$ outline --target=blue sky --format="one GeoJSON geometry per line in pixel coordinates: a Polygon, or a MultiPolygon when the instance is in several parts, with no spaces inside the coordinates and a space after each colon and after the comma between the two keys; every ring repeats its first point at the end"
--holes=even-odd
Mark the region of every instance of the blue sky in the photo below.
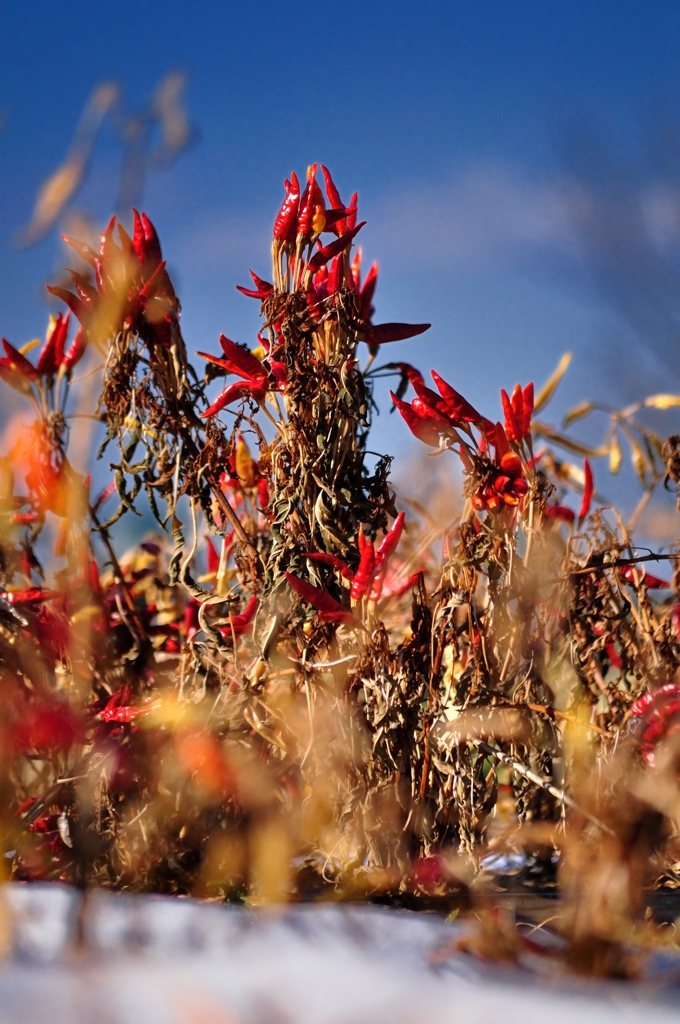
{"type": "MultiPolygon", "coordinates": [[[[556,411],[586,397],[626,401],[646,390],[680,388],[680,359],[675,355],[680,214],[679,113],[680,9],[677,4],[616,2],[374,2],[334,4],[225,3],[20,3],[9,0],[3,8],[0,42],[0,109],[7,117],[0,139],[0,332],[18,344],[44,331],[46,312],[41,289],[64,259],[56,230],[31,249],[18,251],[13,240],[30,215],[39,185],[64,158],[84,103],[96,83],[115,78],[132,108],[142,105],[165,72],[180,67],[190,74],[187,103],[198,137],[171,169],[148,178],[142,205],[156,223],[182,299],[184,332],[190,349],[215,347],[219,332],[254,344],[258,307],[233,289],[246,281],[249,266],[268,277],[270,225],[280,202],[284,176],[317,160],[329,165],[344,198],[359,190],[364,257],[381,261],[376,320],[432,321],[429,335],[390,348],[389,358],[411,359],[425,372],[434,367],[490,415],[498,415],[498,388],[529,379],[544,380],[566,348],[576,355],[556,411]]],[[[85,187],[75,202],[103,223],[114,206],[120,147],[112,127],[104,126],[85,187]]],[[[413,447],[406,432],[385,410],[376,425],[375,445],[406,458],[413,447]]]]}

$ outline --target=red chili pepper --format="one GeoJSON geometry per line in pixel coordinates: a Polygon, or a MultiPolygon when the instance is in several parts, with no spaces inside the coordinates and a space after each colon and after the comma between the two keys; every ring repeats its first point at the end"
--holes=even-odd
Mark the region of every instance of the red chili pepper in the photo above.
{"type": "Polygon", "coordinates": [[[69,375],[75,366],[83,356],[86,350],[87,344],[87,340],[83,328],[80,327],[75,336],[69,348],[64,355],[61,366],[66,374],[69,375]]]}
{"type": "Polygon", "coordinates": [[[405,513],[400,512],[391,528],[384,537],[376,553],[376,570],[368,599],[378,601],[381,596],[390,558],[398,545],[404,527],[405,513]]]}
{"type": "Polygon", "coordinates": [[[69,272],[78,296],[85,304],[89,309],[93,309],[98,299],[99,294],[96,288],[91,285],[87,279],[75,271],[71,269],[69,272]]]}
{"type": "Polygon", "coordinates": [[[323,231],[341,234],[345,232],[346,228],[346,219],[348,215],[356,214],[356,208],[346,208],[342,207],[325,211],[325,223],[323,231]]]}
{"type": "Polygon", "coordinates": [[[412,401],[411,406],[414,411],[440,434],[450,434],[452,426],[450,419],[428,403],[419,397],[412,401]]]}
{"type": "Polygon", "coordinates": [[[13,370],[28,380],[32,380],[36,379],[38,375],[37,370],[25,356],[20,352],[8,341],[2,337],[2,344],[10,366],[13,370]]]}
{"type": "Polygon", "coordinates": [[[146,242],[144,228],[138,211],[133,208],[133,228],[132,247],[140,264],[142,265],[147,261],[146,252],[146,242]]]}
{"type": "Polygon", "coordinates": [[[298,236],[320,235],[325,225],[325,202],[320,188],[316,179],[318,164],[315,163],[309,168],[306,187],[300,199],[297,230],[298,236]]]}
{"type": "Polygon", "coordinates": [[[266,371],[259,360],[250,351],[227,338],[222,333],[219,339],[220,345],[225,356],[234,366],[234,372],[241,376],[248,377],[254,379],[265,376],[266,371]]]}
{"type": "Polygon", "coordinates": [[[33,833],[46,834],[58,832],[59,825],[58,824],[60,815],[55,814],[41,816],[28,824],[28,830],[33,833]]]}
{"type": "Polygon", "coordinates": [[[232,616],[229,625],[225,627],[220,627],[219,631],[223,636],[228,637],[232,635],[237,636],[242,635],[250,624],[254,616],[258,606],[258,601],[257,596],[253,595],[242,613],[232,616]]]}
{"type": "Polygon", "coordinates": [[[525,388],[523,392],[523,408],[522,431],[525,438],[530,437],[531,433],[531,422],[534,406],[534,386],[532,381],[525,388]]]}
{"type": "Polygon", "coordinates": [[[374,310],[372,303],[373,296],[376,288],[379,268],[378,262],[374,261],[361,288],[359,299],[359,311],[361,318],[367,322],[371,320],[374,310]]]}
{"type": "Polygon", "coordinates": [[[494,444],[494,435],[496,426],[493,422],[482,416],[476,425],[480,431],[484,434],[489,444],[494,444]]]}
{"type": "Polygon", "coordinates": [[[387,323],[378,325],[368,325],[365,331],[365,340],[371,349],[376,348],[382,344],[403,340],[422,334],[430,328],[432,324],[419,324],[413,325],[401,323],[387,323]]]}
{"type": "Polygon", "coordinates": [[[582,503],[579,513],[579,525],[584,521],[588,514],[591,505],[594,489],[593,476],[589,461],[586,457],[584,460],[584,475],[585,479],[582,503]]]}
{"type": "Polygon", "coordinates": [[[347,218],[346,227],[347,230],[352,230],[356,224],[358,204],[358,193],[354,192],[350,199],[348,210],[353,210],[354,212],[349,214],[347,218]]]}
{"type": "Polygon", "coordinates": [[[523,400],[523,395],[521,386],[517,384],[514,389],[511,398],[511,403],[514,415],[521,432],[523,432],[524,415],[523,400]]]}
{"type": "Polygon", "coordinates": [[[383,588],[382,597],[386,600],[393,597],[397,597],[401,596],[418,583],[418,578],[421,572],[424,573],[426,569],[422,568],[410,575],[406,580],[401,582],[393,581],[395,582],[388,581],[387,586],[383,588]]]}
{"type": "Polygon", "coordinates": [[[397,362],[393,363],[385,364],[384,369],[397,369],[401,375],[404,382],[404,387],[402,392],[401,383],[396,393],[401,398],[405,392],[407,384],[411,383],[415,389],[416,384],[425,387],[422,373],[410,364],[403,362],[397,362]]]}
{"type": "Polygon", "coordinates": [[[286,196],[274,222],[273,237],[281,241],[294,241],[297,231],[297,222],[300,194],[300,186],[297,176],[293,170],[291,177],[291,181],[285,180],[286,196]]]}
{"type": "MultiPolygon", "coordinates": [[[[648,753],[653,753],[652,749],[668,731],[671,724],[671,719],[675,717],[680,709],[680,698],[667,697],[660,706],[655,706],[643,717],[648,721],[640,738],[644,746],[648,747],[648,753]]],[[[648,762],[653,764],[653,755],[652,758],[646,758],[648,762]]],[[[677,725],[673,731],[677,733],[677,725]]]]}
{"type": "Polygon", "coordinates": [[[60,286],[55,286],[47,285],[46,287],[49,293],[62,300],[74,314],[80,323],[86,326],[90,319],[90,313],[85,302],[77,296],[60,286]]]}
{"type": "Polygon", "coordinates": [[[503,406],[505,423],[504,425],[507,438],[512,442],[519,443],[522,438],[522,429],[517,419],[511,402],[505,390],[501,389],[501,397],[503,406]]]}
{"type": "Polygon", "coordinates": [[[334,183],[329,170],[322,164],[321,167],[324,179],[326,191],[330,206],[335,209],[343,207],[343,204],[338,191],[334,183]]]}
{"type": "Polygon", "coordinates": [[[115,256],[115,244],[113,240],[113,232],[117,217],[113,215],[104,230],[100,235],[99,256],[103,258],[104,262],[108,261],[115,256]]]}
{"type": "Polygon", "coordinates": [[[611,664],[618,669],[622,669],[622,662],[612,641],[605,644],[605,648],[611,664]]]}
{"type": "Polygon", "coordinates": [[[431,374],[436,386],[445,402],[446,402],[448,414],[454,422],[459,421],[474,423],[480,422],[482,418],[475,408],[471,406],[469,402],[444,380],[440,376],[436,371],[432,370],[431,374]]]}
{"type": "Polygon", "coordinates": [[[70,323],[70,313],[65,316],[59,312],[52,330],[39,356],[36,368],[37,376],[53,376],[61,365],[64,357],[65,342],[67,337],[70,323]]]}
{"type": "Polygon", "coordinates": [[[287,368],[284,362],[269,358],[267,361],[270,371],[276,382],[277,390],[284,393],[287,383],[287,368]]]}
{"type": "Polygon", "coordinates": [[[9,359],[4,358],[0,358],[0,378],[15,390],[25,395],[31,394],[31,387],[29,379],[18,373],[12,366],[9,359]]]}
{"type": "Polygon", "coordinates": [[[158,287],[163,280],[166,268],[166,261],[161,261],[156,267],[153,272],[139,292],[139,299],[143,304],[150,298],[163,293],[162,288],[158,287]]]}
{"type": "Polygon", "coordinates": [[[211,538],[206,536],[207,567],[209,573],[215,573],[219,570],[220,562],[220,557],[211,538]]]}
{"type": "Polygon", "coordinates": [[[99,568],[95,559],[91,555],[88,559],[87,576],[92,594],[99,598],[101,598],[102,591],[101,590],[99,568]]]}
{"type": "Polygon", "coordinates": [[[256,290],[251,290],[242,286],[236,285],[236,289],[243,294],[249,297],[264,299],[273,291],[273,285],[270,283],[260,278],[251,269],[249,272],[256,286],[256,290]]]}
{"type": "Polygon", "coordinates": [[[428,445],[436,448],[440,448],[439,433],[431,424],[426,421],[412,408],[410,404],[403,401],[390,390],[390,396],[395,406],[411,431],[419,440],[428,445]]]}
{"type": "Polygon", "coordinates": [[[83,261],[89,263],[95,270],[100,267],[101,261],[99,255],[88,245],[62,233],[62,240],[68,245],[73,248],[83,261]]]}
{"type": "Polygon", "coordinates": [[[450,427],[451,423],[451,418],[447,404],[441,397],[441,396],[424,384],[421,379],[414,378],[411,382],[413,387],[416,392],[417,398],[430,407],[438,412],[441,416],[445,418],[450,427]]]}
{"type": "Polygon", "coordinates": [[[354,256],[350,263],[348,271],[348,287],[359,297],[360,293],[361,265],[361,258],[362,252],[360,244],[356,249],[354,256]]]}
{"type": "Polygon", "coordinates": [[[198,617],[198,612],[201,604],[195,599],[190,596],[187,600],[184,611],[183,627],[185,635],[188,640],[192,639],[201,629],[198,617]]]}
{"type": "Polygon", "coordinates": [[[637,719],[635,734],[640,743],[642,756],[650,766],[654,768],[656,747],[666,734],[677,731],[677,716],[680,709],[680,686],[676,684],[666,684],[655,691],[642,696],[631,706],[631,719],[637,719]]]}
{"type": "Polygon", "coordinates": [[[313,273],[333,258],[347,249],[351,245],[352,240],[365,224],[367,222],[362,222],[355,227],[316,252],[309,261],[308,270],[313,273]]]}
{"type": "Polygon", "coordinates": [[[545,508],[543,514],[545,518],[552,519],[569,523],[573,523],[576,517],[573,510],[563,505],[556,504],[545,508]]]}
{"type": "MultiPolygon", "coordinates": [[[[229,361],[218,356],[215,356],[209,353],[197,351],[197,354],[211,363],[220,367],[227,373],[237,372],[233,370],[233,364],[229,361]]],[[[253,379],[249,377],[248,379],[253,379]]]]}
{"type": "Polygon", "coordinates": [[[53,599],[59,595],[54,591],[48,591],[40,587],[34,586],[10,592],[5,592],[1,595],[12,605],[19,605],[39,603],[53,599]]]}
{"type": "Polygon", "coordinates": [[[330,265],[326,290],[328,295],[334,295],[344,282],[345,262],[344,252],[334,257],[330,265]]]}
{"type": "Polygon", "coordinates": [[[503,457],[510,451],[507,437],[503,426],[499,422],[494,426],[493,437],[493,443],[495,450],[495,461],[499,466],[503,457]]]}
{"type": "Polygon", "coordinates": [[[328,621],[347,622],[347,623],[356,621],[353,615],[343,609],[339,602],[322,590],[286,571],[285,577],[293,590],[316,610],[320,613],[320,617],[328,621]]]}
{"type": "MultiPolygon", "coordinates": [[[[647,572],[640,567],[637,571],[638,580],[643,581],[647,589],[660,589],[670,587],[670,583],[647,572]]],[[[622,571],[622,576],[629,582],[634,584],[635,580],[635,573],[632,566],[626,566],[622,571]]]]}
{"type": "Polygon", "coordinates": [[[56,701],[42,701],[38,703],[30,704],[22,709],[20,721],[16,722],[12,731],[12,740],[21,751],[66,749],[76,742],[83,742],[85,738],[83,723],[66,704],[56,701]]]}
{"type": "Polygon", "coordinates": [[[643,715],[651,705],[663,702],[667,697],[680,696],[680,684],[674,683],[669,683],[662,686],[656,690],[646,693],[636,700],[630,709],[631,717],[639,717],[643,715]]]}
{"type": "Polygon", "coordinates": [[[257,483],[258,499],[258,505],[261,511],[262,510],[266,509],[270,502],[270,498],[268,484],[266,478],[260,477],[257,483]]]}
{"type": "Polygon", "coordinates": [[[259,404],[263,401],[267,390],[267,380],[260,380],[236,381],[226,386],[218,397],[201,416],[205,418],[214,415],[223,409],[227,404],[240,399],[251,398],[259,404]]]}
{"type": "MultiPolygon", "coordinates": [[[[364,539],[361,549],[360,562],[357,570],[355,574],[350,593],[353,600],[358,600],[366,594],[373,580],[376,562],[376,555],[373,541],[364,539]]],[[[363,534],[363,527],[360,527],[360,534],[363,534]]]]}
{"type": "MultiPolygon", "coordinates": [[[[116,490],[115,481],[111,481],[100,493],[99,495],[92,504],[92,511],[96,513],[101,506],[109,499],[116,490]]],[[[87,479],[89,488],[89,476],[87,479]]]]}
{"type": "Polygon", "coordinates": [[[514,478],[501,474],[494,479],[491,489],[487,488],[485,493],[492,498],[494,493],[507,505],[512,506],[516,506],[521,498],[527,493],[528,487],[526,482],[522,477],[514,478]]]}
{"type": "Polygon", "coordinates": [[[133,231],[132,246],[141,266],[150,265],[154,267],[162,260],[162,252],[159,238],[155,228],[145,213],[140,214],[133,208],[133,231]]]}
{"type": "Polygon", "coordinates": [[[501,457],[500,463],[501,469],[512,477],[519,477],[522,473],[522,465],[518,455],[513,452],[509,451],[501,457]]]}
{"type": "Polygon", "coordinates": [[[137,262],[131,237],[129,235],[121,223],[117,223],[117,230],[120,243],[121,251],[126,261],[132,260],[137,262]]]}
{"type": "Polygon", "coordinates": [[[304,557],[310,561],[319,562],[329,565],[338,571],[346,579],[350,581],[354,580],[354,574],[344,561],[338,557],[328,553],[320,552],[305,552],[304,557]]]}
{"type": "Polygon", "coordinates": [[[14,813],[16,817],[20,817],[34,805],[39,798],[39,795],[28,797],[19,804],[14,813]]]}
{"type": "Polygon", "coordinates": [[[106,722],[130,723],[141,714],[148,713],[148,709],[136,706],[129,706],[113,707],[102,711],[99,715],[101,721],[106,722]]]}
{"type": "Polygon", "coordinates": [[[323,294],[322,290],[325,282],[327,281],[329,274],[328,264],[324,264],[313,276],[314,286],[318,294],[323,294]]]}
{"type": "Polygon", "coordinates": [[[197,352],[202,358],[221,366],[229,372],[251,381],[263,380],[266,376],[266,370],[262,363],[249,351],[222,335],[219,342],[226,358],[222,359],[203,352],[197,352]]]}

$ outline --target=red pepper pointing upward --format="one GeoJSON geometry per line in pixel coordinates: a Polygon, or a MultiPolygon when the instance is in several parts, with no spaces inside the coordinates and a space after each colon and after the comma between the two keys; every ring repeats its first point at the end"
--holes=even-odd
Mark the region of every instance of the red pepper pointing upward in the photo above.
{"type": "Polygon", "coordinates": [[[351,589],[351,596],[353,600],[358,600],[366,594],[372,582],[375,569],[376,558],[374,545],[372,541],[366,540],[364,536],[363,527],[360,527],[358,541],[360,553],[360,561],[351,589]]]}
{"type": "Polygon", "coordinates": [[[321,167],[325,184],[327,197],[332,208],[341,208],[343,205],[340,195],[334,183],[329,170],[322,164],[321,167]]]}
{"type": "Polygon", "coordinates": [[[314,163],[309,169],[306,187],[300,199],[297,230],[298,236],[319,236],[325,227],[325,204],[323,195],[316,179],[318,164],[314,163]]]}
{"type": "Polygon", "coordinates": [[[282,242],[293,242],[297,233],[297,222],[300,197],[300,187],[298,179],[294,171],[291,175],[291,181],[285,180],[286,196],[274,222],[273,237],[282,242]]]}
{"type": "Polygon", "coordinates": [[[594,489],[594,485],[592,472],[589,461],[586,457],[584,460],[584,476],[585,480],[582,503],[579,513],[579,526],[585,519],[589,512],[592,500],[594,489]]]}
{"type": "MultiPolygon", "coordinates": [[[[505,422],[505,432],[508,439],[513,442],[519,444],[522,438],[522,429],[521,425],[523,418],[522,411],[519,407],[519,403],[515,400],[515,405],[519,410],[519,420],[513,404],[503,388],[501,393],[505,422]]],[[[521,389],[518,396],[521,402],[521,389]]],[[[517,393],[517,389],[515,389],[515,396],[517,393]]]]}
{"type": "Polygon", "coordinates": [[[534,406],[534,386],[532,381],[525,388],[523,392],[523,412],[522,429],[524,438],[530,438],[531,434],[531,422],[534,406]]]}
{"type": "Polygon", "coordinates": [[[376,570],[369,595],[370,601],[378,601],[381,596],[390,558],[396,549],[402,534],[405,520],[405,512],[400,512],[392,526],[383,539],[376,553],[376,570]]]}
{"type": "Polygon", "coordinates": [[[447,411],[453,421],[457,420],[472,423],[478,423],[482,418],[474,407],[439,375],[436,371],[432,370],[431,374],[437,388],[446,404],[447,411]]]}
{"type": "Polygon", "coordinates": [[[61,366],[64,356],[65,345],[70,323],[70,313],[65,316],[59,313],[39,356],[36,368],[36,376],[53,376],[61,366]]]}

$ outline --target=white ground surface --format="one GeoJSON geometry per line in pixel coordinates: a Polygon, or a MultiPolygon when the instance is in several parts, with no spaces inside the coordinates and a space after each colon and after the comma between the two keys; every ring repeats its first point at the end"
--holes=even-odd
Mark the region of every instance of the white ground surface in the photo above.
{"type": "Polygon", "coordinates": [[[598,985],[541,979],[528,972],[483,965],[460,953],[441,966],[434,966],[432,954],[456,933],[438,917],[367,907],[297,907],[278,914],[245,911],[172,898],[119,896],[101,893],[91,895],[81,919],[81,946],[76,946],[79,899],[73,891],[58,885],[12,885],[1,888],[14,916],[13,951],[0,967],[0,1022],[11,1024],[386,1024],[596,1024],[676,1021],[680,1019],[680,972],[674,964],[661,964],[663,981],[641,985],[619,984],[598,985]]]}

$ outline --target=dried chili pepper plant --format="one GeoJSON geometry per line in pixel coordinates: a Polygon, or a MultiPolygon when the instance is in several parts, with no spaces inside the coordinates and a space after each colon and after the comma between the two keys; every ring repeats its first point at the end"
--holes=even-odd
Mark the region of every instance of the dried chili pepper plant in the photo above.
{"type": "MultiPolygon", "coordinates": [[[[2,836],[12,877],[264,901],[328,894],[448,905],[489,878],[488,856],[510,851],[523,858],[523,877],[566,892],[562,925],[573,967],[610,974],[643,909],[644,885],[679,882],[675,735],[680,706],[677,582],[650,575],[649,556],[636,549],[630,525],[611,509],[597,507],[592,462],[606,455],[617,472],[624,436],[645,489],[635,520],[661,477],[677,485],[677,437],[663,445],[631,409],[610,412],[612,425],[601,448],[590,448],[535,418],[555,391],[568,359],[535,397],[532,383],[500,394],[500,419],[481,414],[436,371],[429,386],[418,369],[404,362],[375,363],[382,346],[423,333],[428,324],[373,323],[377,263],[363,275],[356,194],[344,204],[327,168],[311,165],[303,186],[293,173],[273,229],[271,282],[251,271],[254,287],[238,290],[260,302],[263,325],[253,349],[225,337],[199,351],[203,376],[194,367],[180,328],[180,307],[151,221],[134,211],[132,236],[111,220],[97,252],[71,239],[81,270],[71,272],[74,290],[50,289],[71,311],[54,318],[37,362],[5,340],[0,377],[28,401],[34,419],[1,462],[0,612],[2,836]],[[463,492],[456,518],[443,520],[389,485],[390,458],[368,451],[375,381],[393,375],[393,404],[415,437],[462,472],[463,492]],[[84,357],[101,363],[101,393],[92,414],[105,434],[99,457],[110,460],[111,482],[98,497],[68,458],[74,366],[84,357]],[[157,525],[133,550],[121,550],[119,522],[147,506],[157,525]],[[46,579],[47,525],[57,525],[52,570],[46,579]],[[554,446],[587,456],[581,468],[558,457],[554,446]],[[596,911],[583,900],[584,882],[602,892],[596,911]],[[81,324],[69,346],[70,315],[81,324]]],[[[652,396],[646,407],[672,408],[674,396],[652,396]]]]}

